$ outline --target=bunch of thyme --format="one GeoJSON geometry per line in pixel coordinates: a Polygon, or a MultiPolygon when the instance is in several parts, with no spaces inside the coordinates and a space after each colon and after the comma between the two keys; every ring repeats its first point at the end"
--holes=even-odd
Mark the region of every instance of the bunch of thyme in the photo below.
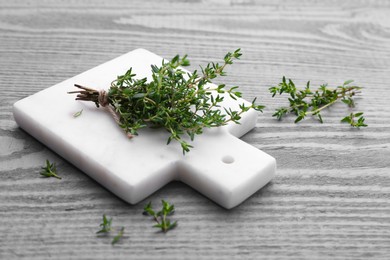
{"type": "MultiPolygon", "coordinates": [[[[305,89],[297,89],[294,83],[290,78],[288,82],[284,76],[281,83],[276,86],[269,88],[269,90],[273,97],[277,94],[281,95],[284,93],[288,94],[289,107],[281,107],[276,110],[273,116],[280,120],[281,119],[288,114],[292,113],[296,115],[295,123],[296,123],[302,120],[307,116],[317,116],[318,120],[322,123],[324,122],[320,113],[321,111],[339,101],[341,101],[346,104],[351,108],[355,107],[354,96],[359,93],[361,87],[350,85],[353,81],[351,80],[345,81],[342,85],[335,88],[330,88],[325,84],[321,85],[318,90],[313,91],[310,87],[310,81],[307,82],[305,89]]],[[[347,122],[352,126],[358,128],[368,126],[364,123],[365,119],[362,112],[354,114],[354,112],[340,120],[343,122],[347,122]]]]}
{"type": "Polygon", "coordinates": [[[229,52],[224,56],[223,63],[209,63],[205,68],[201,67],[200,73],[196,70],[191,73],[184,71],[181,67],[191,65],[186,54],[183,58],[177,55],[169,62],[163,61],[161,66],[151,65],[152,79],[149,83],[146,78],[137,79],[131,68],[123,75],[119,76],[112,83],[108,93],[103,93],[106,99],[102,102],[102,93],[96,90],[77,85],[81,90],[68,93],[78,93],[76,100],[93,101],[97,107],[107,105],[112,107],[117,117],[118,124],[130,137],[138,134],[138,130],[147,126],[154,127],[164,127],[170,134],[167,144],[174,140],[180,143],[184,154],[193,147],[182,137],[187,134],[192,142],[196,135],[202,134],[204,128],[218,127],[225,125],[229,122],[239,123],[242,114],[251,109],[262,111],[264,106],[255,104],[255,100],[249,105],[241,104],[238,110],[234,110],[225,108],[221,109],[221,103],[224,99],[225,92],[235,100],[242,96],[241,92],[237,91],[237,86],[226,89],[224,83],[215,87],[207,84],[218,76],[225,76],[226,74],[224,70],[226,66],[232,64],[234,59],[238,59],[242,54],[239,49],[233,52],[229,52]]]}

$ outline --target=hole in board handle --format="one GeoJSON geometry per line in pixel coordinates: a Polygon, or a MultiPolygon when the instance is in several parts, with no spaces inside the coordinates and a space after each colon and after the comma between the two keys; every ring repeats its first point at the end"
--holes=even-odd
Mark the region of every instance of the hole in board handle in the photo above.
{"type": "Polygon", "coordinates": [[[229,164],[233,163],[234,162],[234,158],[232,156],[228,155],[227,155],[223,157],[222,160],[224,163],[229,164]]]}

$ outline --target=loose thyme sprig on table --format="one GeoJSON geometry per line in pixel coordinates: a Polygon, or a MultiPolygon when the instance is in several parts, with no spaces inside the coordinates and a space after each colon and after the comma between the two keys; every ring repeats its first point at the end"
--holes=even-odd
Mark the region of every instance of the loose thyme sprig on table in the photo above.
{"type": "Polygon", "coordinates": [[[75,84],[81,90],[69,92],[78,94],[76,100],[91,101],[95,103],[97,107],[101,106],[107,107],[120,127],[131,137],[138,134],[138,130],[147,126],[154,127],[164,127],[170,134],[167,144],[174,140],[180,143],[183,153],[189,152],[193,146],[183,139],[183,135],[187,134],[192,142],[196,135],[202,134],[204,128],[216,127],[225,125],[231,121],[238,124],[242,114],[251,109],[262,111],[264,106],[255,104],[255,98],[250,105],[241,104],[238,110],[234,110],[225,108],[221,109],[221,103],[224,99],[223,93],[229,94],[235,100],[243,95],[237,89],[237,85],[225,90],[225,84],[221,84],[215,87],[210,87],[209,83],[218,76],[225,76],[226,74],[224,70],[226,66],[232,64],[234,59],[238,59],[242,54],[238,48],[236,51],[227,53],[224,57],[222,64],[216,63],[208,63],[206,67],[201,67],[200,73],[196,70],[190,73],[184,71],[179,67],[190,65],[187,55],[181,58],[178,54],[169,62],[163,61],[161,66],[151,65],[152,75],[152,80],[148,83],[147,78],[137,79],[131,68],[123,75],[119,76],[112,83],[108,92],[100,91],[75,84]]]}
{"type": "Polygon", "coordinates": [[[157,224],[153,226],[157,228],[158,228],[165,233],[174,228],[177,226],[177,221],[174,221],[172,224],[171,221],[166,217],[173,214],[175,210],[175,209],[174,205],[162,200],[162,207],[161,211],[157,212],[153,210],[151,202],[150,202],[144,207],[144,211],[143,214],[152,216],[154,220],[157,224]]]}
{"type": "MultiPolygon", "coordinates": [[[[95,233],[99,235],[102,234],[109,234],[112,230],[112,218],[110,218],[108,219],[104,213],[103,216],[102,222],[100,225],[101,229],[95,233]]],[[[124,227],[122,227],[119,231],[117,235],[115,236],[114,237],[111,243],[113,245],[117,243],[123,237],[124,233],[124,227]]]]}
{"type": "Polygon", "coordinates": [[[50,161],[48,160],[46,160],[46,164],[45,167],[42,167],[42,171],[40,173],[41,176],[46,178],[53,177],[58,179],[62,179],[61,177],[57,175],[56,163],[50,163],[50,161]]]}
{"type": "MultiPolygon", "coordinates": [[[[302,120],[307,116],[317,116],[318,120],[323,124],[323,120],[320,112],[324,109],[334,104],[339,101],[341,101],[346,104],[351,108],[355,106],[354,96],[359,93],[361,87],[350,85],[353,81],[351,80],[345,81],[342,85],[335,88],[330,88],[325,84],[321,85],[318,90],[314,91],[310,89],[310,81],[308,81],[305,89],[297,89],[291,78],[287,81],[285,77],[283,77],[282,82],[276,86],[269,88],[269,90],[273,97],[277,94],[281,95],[285,93],[290,95],[289,99],[289,107],[281,107],[277,109],[273,116],[280,120],[281,119],[288,114],[292,113],[297,116],[295,122],[296,123],[302,120]]],[[[364,122],[363,112],[360,112],[355,114],[353,113],[341,120],[341,122],[348,122],[351,126],[359,128],[367,126],[364,122]]]]}

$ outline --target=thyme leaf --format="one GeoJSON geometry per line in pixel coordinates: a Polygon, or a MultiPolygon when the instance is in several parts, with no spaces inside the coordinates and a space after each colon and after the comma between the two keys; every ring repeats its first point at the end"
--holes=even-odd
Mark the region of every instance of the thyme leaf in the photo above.
{"type": "Polygon", "coordinates": [[[348,123],[352,126],[358,128],[363,127],[367,127],[367,124],[364,123],[365,119],[363,116],[363,112],[360,112],[356,113],[352,113],[348,116],[344,117],[341,121],[342,122],[348,123]]]}
{"type": "Polygon", "coordinates": [[[62,177],[58,176],[57,173],[56,164],[54,163],[50,163],[50,161],[48,160],[46,160],[46,164],[43,168],[42,166],[42,171],[40,173],[41,176],[46,178],[53,177],[58,179],[62,179],[62,177]]]}
{"type": "Polygon", "coordinates": [[[73,116],[75,118],[79,117],[79,115],[80,117],[83,111],[83,109],[82,109],[79,111],[74,113],[73,116]]]}
{"type": "Polygon", "coordinates": [[[95,233],[98,233],[96,234],[107,233],[111,231],[112,219],[113,218],[108,219],[104,213],[103,215],[103,219],[101,224],[100,225],[101,229],[95,233]]]}
{"type": "Polygon", "coordinates": [[[161,211],[155,212],[152,207],[152,203],[150,202],[144,207],[144,211],[143,214],[149,216],[147,215],[152,216],[154,220],[157,224],[156,224],[152,227],[158,228],[165,233],[174,228],[178,225],[177,221],[171,222],[167,217],[173,214],[175,210],[175,209],[174,205],[162,200],[162,207],[161,211]]]}
{"type": "MultiPolygon", "coordinates": [[[[107,218],[105,214],[103,214],[103,217],[102,222],[100,225],[101,229],[100,230],[95,233],[97,234],[108,234],[113,230],[112,227],[112,218],[107,218]]],[[[124,234],[124,227],[122,227],[119,231],[117,235],[112,239],[111,244],[113,245],[120,241],[124,234]]]]}
{"type": "Polygon", "coordinates": [[[111,243],[113,245],[117,243],[122,238],[124,234],[124,229],[126,228],[122,227],[118,233],[113,239],[111,243]]]}

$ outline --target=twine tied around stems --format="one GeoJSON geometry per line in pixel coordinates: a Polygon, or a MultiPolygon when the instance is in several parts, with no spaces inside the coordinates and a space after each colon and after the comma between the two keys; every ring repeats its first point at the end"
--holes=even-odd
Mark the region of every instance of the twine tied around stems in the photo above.
{"type": "MultiPolygon", "coordinates": [[[[120,117],[114,109],[112,105],[110,105],[107,91],[103,90],[97,90],[76,84],[74,84],[74,86],[82,90],[80,90],[68,92],[68,94],[77,94],[76,100],[87,101],[91,101],[95,103],[97,107],[101,106],[107,110],[118,125],[120,125],[120,117]]],[[[128,138],[132,138],[134,136],[130,133],[126,133],[128,137],[128,138]]]]}

